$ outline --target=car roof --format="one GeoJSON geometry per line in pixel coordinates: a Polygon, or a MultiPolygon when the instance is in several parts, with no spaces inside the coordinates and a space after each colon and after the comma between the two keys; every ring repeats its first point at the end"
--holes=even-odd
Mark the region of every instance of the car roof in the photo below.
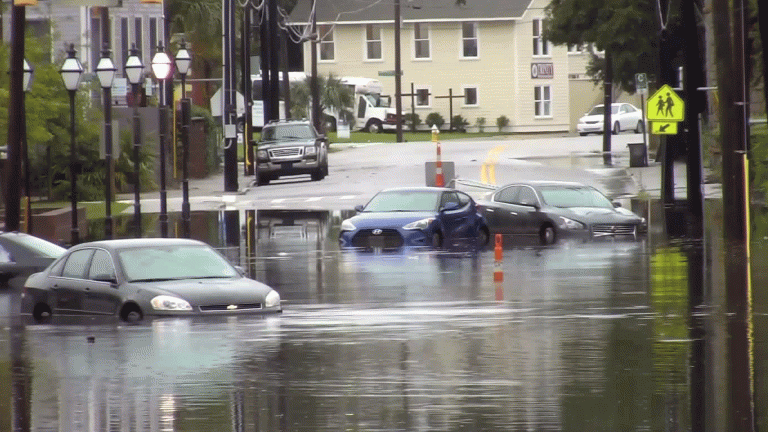
{"type": "Polygon", "coordinates": [[[397,187],[384,189],[379,192],[427,192],[450,191],[455,191],[455,189],[443,187],[419,186],[415,186],[411,187],[397,187]]]}
{"type": "Polygon", "coordinates": [[[505,185],[500,188],[509,186],[518,185],[543,186],[552,186],[575,187],[593,187],[584,183],[572,181],[545,180],[544,180],[527,180],[525,181],[513,182],[505,185]]]}
{"type": "Polygon", "coordinates": [[[176,238],[131,238],[127,239],[119,239],[101,240],[82,243],[72,247],[72,249],[78,249],[88,247],[99,247],[110,250],[156,246],[200,245],[208,245],[205,243],[194,239],[176,238]]]}

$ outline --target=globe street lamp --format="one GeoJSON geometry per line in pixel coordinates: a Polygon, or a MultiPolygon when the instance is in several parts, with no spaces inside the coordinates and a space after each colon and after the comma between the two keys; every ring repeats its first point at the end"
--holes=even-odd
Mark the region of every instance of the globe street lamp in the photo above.
{"type": "Polygon", "coordinates": [[[65,86],[69,93],[70,105],[70,132],[71,136],[70,149],[70,180],[71,190],[70,194],[71,204],[71,245],[79,244],[79,234],[77,208],[77,180],[76,155],[75,116],[75,97],[83,72],[83,68],[75,53],[74,44],[70,44],[69,48],[67,52],[68,56],[62,65],[60,73],[65,86]]]}
{"type": "Polygon", "coordinates": [[[132,85],[133,113],[133,139],[134,175],[134,227],[136,237],[141,237],[142,232],[141,225],[140,194],[140,156],[139,152],[141,143],[141,130],[140,119],[138,111],[138,96],[139,84],[141,80],[144,66],[138,55],[138,50],[133,43],[124,67],[127,81],[132,85]]]}
{"type": "Polygon", "coordinates": [[[190,52],[186,49],[186,43],[182,40],[179,51],[177,53],[175,59],[176,67],[181,77],[182,96],[181,103],[181,119],[182,123],[181,135],[183,155],[182,156],[182,226],[183,236],[187,238],[190,237],[190,209],[188,179],[189,139],[190,101],[186,96],[186,75],[189,73],[192,60],[190,52]]]}
{"type": "MultiPolygon", "coordinates": [[[[24,185],[26,198],[25,219],[25,227],[27,233],[32,233],[31,197],[29,159],[28,152],[28,148],[26,132],[26,114],[21,116],[22,125],[21,129],[22,141],[22,147],[24,170],[24,185]]],[[[21,101],[21,112],[25,114],[25,97],[31,88],[34,71],[26,59],[23,59],[23,93],[21,101]]]]}
{"type": "Polygon", "coordinates": [[[167,198],[166,183],[166,150],[167,118],[165,111],[166,102],[165,81],[171,74],[173,65],[168,55],[164,51],[164,47],[160,44],[157,51],[152,60],[152,69],[156,79],[158,80],[159,93],[158,114],[159,142],[160,164],[160,228],[162,237],[168,237],[168,232],[167,198]]]}
{"type": "Polygon", "coordinates": [[[116,70],[116,68],[110,56],[110,51],[106,46],[102,52],[102,56],[96,68],[96,73],[103,91],[104,125],[105,155],[105,161],[107,173],[106,177],[105,194],[105,239],[111,239],[113,235],[113,224],[111,211],[112,203],[112,185],[114,176],[112,158],[112,97],[111,90],[116,70]]]}

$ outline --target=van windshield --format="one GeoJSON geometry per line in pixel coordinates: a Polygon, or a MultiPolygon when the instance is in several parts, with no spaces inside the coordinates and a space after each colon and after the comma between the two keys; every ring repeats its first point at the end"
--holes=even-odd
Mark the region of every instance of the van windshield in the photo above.
{"type": "Polygon", "coordinates": [[[372,106],[376,107],[380,107],[389,108],[390,106],[390,96],[385,96],[373,94],[365,94],[364,96],[369,102],[372,106]]]}

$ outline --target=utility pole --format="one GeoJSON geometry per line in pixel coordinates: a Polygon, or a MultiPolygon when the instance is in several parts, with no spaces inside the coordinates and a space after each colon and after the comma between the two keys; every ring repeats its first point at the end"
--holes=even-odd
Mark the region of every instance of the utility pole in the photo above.
{"type": "Polygon", "coordinates": [[[267,0],[268,16],[269,43],[270,47],[269,66],[270,73],[269,78],[270,91],[272,96],[270,101],[271,107],[270,112],[272,116],[269,120],[277,120],[280,118],[279,109],[280,96],[279,79],[279,49],[280,33],[278,25],[277,0],[267,0]]]}
{"type": "Polygon", "coordinates": [[[222,20],[223,34],[223,105],[222,114],[225,146],[224,153],[224,191],[229,192],[236,192],[238,188],[237,146],[236,119],[237,104],[235,88],[235,74],[236,66],[234,61],[235,17],[233,0],[223,0],[222,20]]]}
{"type": "Polygon", "coordinates": [[[687,100],[685,107],[685,124],[687,147],[687,189],[688,221],[688,236],[692,238],[703,238],[703,194],[702,190],[703,182],[701,155],[700,128],[700,116],[705,105],[703,93],[697,89],[704,85],[704,75],[696,16],[696,0],[689,0],[681,3],[682,32],[684,36],[684,54],[685,64],[683,70],[684,93],[687,100]]]}
{"type": "Polygon", "coordinates": [[[608,46],[605,50],[604,88],[604,104],[603,102],[604,112],[603,141],[603,157],[604,165],[612,167],[611,142],[612,124],[611,120],[612,108],[612,83],[613,77],[612,48],[608,46]]]}
{"type": "Polygon", "coordinates": [[[8,112],[9,116],[7,168],[8,172],[4,173],[4,178],[8,180],[3,182],[5,191],[5,231],[18,231],[20,227],[20,184],[18,180],[21,176],[21,149],[22,133],[21,128],[22,122],[23,74],[25,19],[25,6],[14,6],[12,8],[12,32],[10,66],[10,92],[8,112]]]}
{"type": "Polygon", "coordinates": [[[311,115],[314,126],[316,130],[321,131],[320,119],[319,98],[317,62],[317,46],[320,36],[317,27],[317,12],[316,8],[317,4],[317,0],[313,0],[312,25],[311,54],[311,82],[310,86],[311,96],[311,115]]]}
{"type": "Polygon", "coordinates": [[[245,139],[244,146],[245,161],[244,168],[244,175],[253,175],[255,162],[254,157],[252,120],[253,121],[252,111],[253,103],[251,72],[251,43],[252,21],[253,7],[249,1],[244,7],[243,39],[242,46],[243,93],[245,101],[244,126],[243,131],[245,139]]]}
{"type": "Polygon", "coordinates": [[[400,35],[401,31],[401,27],[400,23],[401,19],[401,15],[400,0],[394,0],[394,15],[395,21],[394,26],[395,58],[395,97],[396,119],[396,142],[403,142],[402,117],[402,107],[401,92],[402,94],[401,77],[402,72],[401,67],[401,40],[400,35]]]}

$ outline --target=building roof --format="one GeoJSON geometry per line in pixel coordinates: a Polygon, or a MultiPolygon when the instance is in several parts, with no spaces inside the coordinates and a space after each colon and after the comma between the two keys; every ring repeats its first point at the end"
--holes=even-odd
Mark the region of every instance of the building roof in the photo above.
{"type": "MultiPolygon", "coordinates": [[[[406,22],[471,21],[494,20],[516,20],[521,18],[533,0],[466,0],[465,5],[457,5],[455,0],[400,0],[401,19],[406,22]]],[[[317,0],[317,24],[334,23],[341,24],[345,23],[356,24],[363,23],[390,22],[394,21],[394,0],[317,0]]],[[[307,24],[310,20],[310,16],[313,0],[299,0],[290,15],[291,22],[295,24],[307,24]]]]}

